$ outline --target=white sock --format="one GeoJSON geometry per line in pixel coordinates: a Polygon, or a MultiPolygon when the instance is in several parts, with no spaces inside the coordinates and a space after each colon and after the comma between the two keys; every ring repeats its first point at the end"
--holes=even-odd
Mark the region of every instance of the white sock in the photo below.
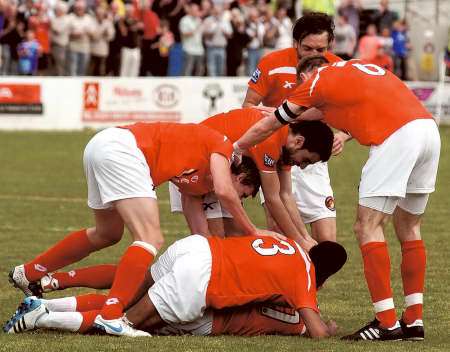
{"type": "Polygon", "coordinates": [[[36,322],[36,327],[41,328],[49,328],[67,331],[75,332],[79,330],[83,321],[83,317],[81,313],[77,312],[54,312],[50,311],[49,314],[45,315],[36,322]]]}
{"type": "Polygon", "coordinates": [[[56,312],[75,312],[76,310],[77,302],[75,296],[70,296],[72,297],[67,297],[55,299],[41,299],[41,300],[45,305],[48,309],[49,311],[56,312]]]}

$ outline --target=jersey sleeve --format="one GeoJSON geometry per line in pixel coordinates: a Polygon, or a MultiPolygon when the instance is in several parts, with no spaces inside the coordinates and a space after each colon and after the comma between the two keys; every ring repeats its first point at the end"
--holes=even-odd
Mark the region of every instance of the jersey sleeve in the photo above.
{"type": "Polygon", "coordinates": [[[260,96],[264,97],[268,94],[270,87],[268,72],[268,66],[267,59],[263,58],[258,64],[255,70],[252,74],[248,83],[248,87],[257,92],[260,96]]]}
{"type": "Polygon", "coordinates": [[[309,79],[305,82],[296,87],[296,88],[287,98],[288,101],[294,104],[308,108],[313,107],[320,107],[323,102],[323,88],[325,79],[323,78],[324,72],[329,66],[325,66],[318,69],[316,73],[309,79]]]}
{"type": "Polygon", "coordinates": [[[250,149],[251,156],[257,167],[260,172],[277,172],[277,164],[280,157],[280,152],[277,148],[275,144],[271,139],[274,139],[270,137],[259,144],[250,149]]]}
{"type": "Polygon", "coordinates": [[[208,142],[208,150],[209,154],[216,153],[220,154],[227,158],[230,163],[233,150],[232,142],[227,137],[223,135],[218,132],[204,126],[205,128],[204,137],[208,142]]]}

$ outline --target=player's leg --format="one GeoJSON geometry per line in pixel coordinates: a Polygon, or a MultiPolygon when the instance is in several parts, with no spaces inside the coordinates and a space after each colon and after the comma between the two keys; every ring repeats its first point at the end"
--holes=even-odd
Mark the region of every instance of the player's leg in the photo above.
{"type": "Polygon", "coordinates": [[[315,163],[302,170],[298,167],[293,167],[291,171],[292,179],[292,191],[300,213],[305,224],[311,225],[311,234],[314,239],[319,242],[324,241],[336,241],[336,212],[334,199],[329,176],[327,163],[315,163]]]}

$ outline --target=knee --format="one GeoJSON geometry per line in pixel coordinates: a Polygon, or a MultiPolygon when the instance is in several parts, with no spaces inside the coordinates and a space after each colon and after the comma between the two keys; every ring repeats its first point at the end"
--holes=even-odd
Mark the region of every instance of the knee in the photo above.
{"type": "Polygon", "coordinates": [[[98,230],[96,229],[94,233],[90,236],[90,240],[94,245],[97,249],[100,249],[111,246],[117,243],[121,240],[124,231],[123,226],[121,229],[107,230],[98,230]]]}

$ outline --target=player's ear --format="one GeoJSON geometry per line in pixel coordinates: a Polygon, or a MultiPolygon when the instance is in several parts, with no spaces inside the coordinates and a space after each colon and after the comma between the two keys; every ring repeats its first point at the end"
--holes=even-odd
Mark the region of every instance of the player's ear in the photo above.
{"type": "Polygon", "coordinates": [[[305,137],[299,134],[298,133],[295,137],[295,144],[298,149],[301,149],[303,146],[305,141],[305,137]]]}
{"type": "Polygon", "coordinates": [[[305,73],[301,72],[299,76],[300,76],[301,83],[302,82],[306,82],[308,79],[308,77],[305,73]]]}

